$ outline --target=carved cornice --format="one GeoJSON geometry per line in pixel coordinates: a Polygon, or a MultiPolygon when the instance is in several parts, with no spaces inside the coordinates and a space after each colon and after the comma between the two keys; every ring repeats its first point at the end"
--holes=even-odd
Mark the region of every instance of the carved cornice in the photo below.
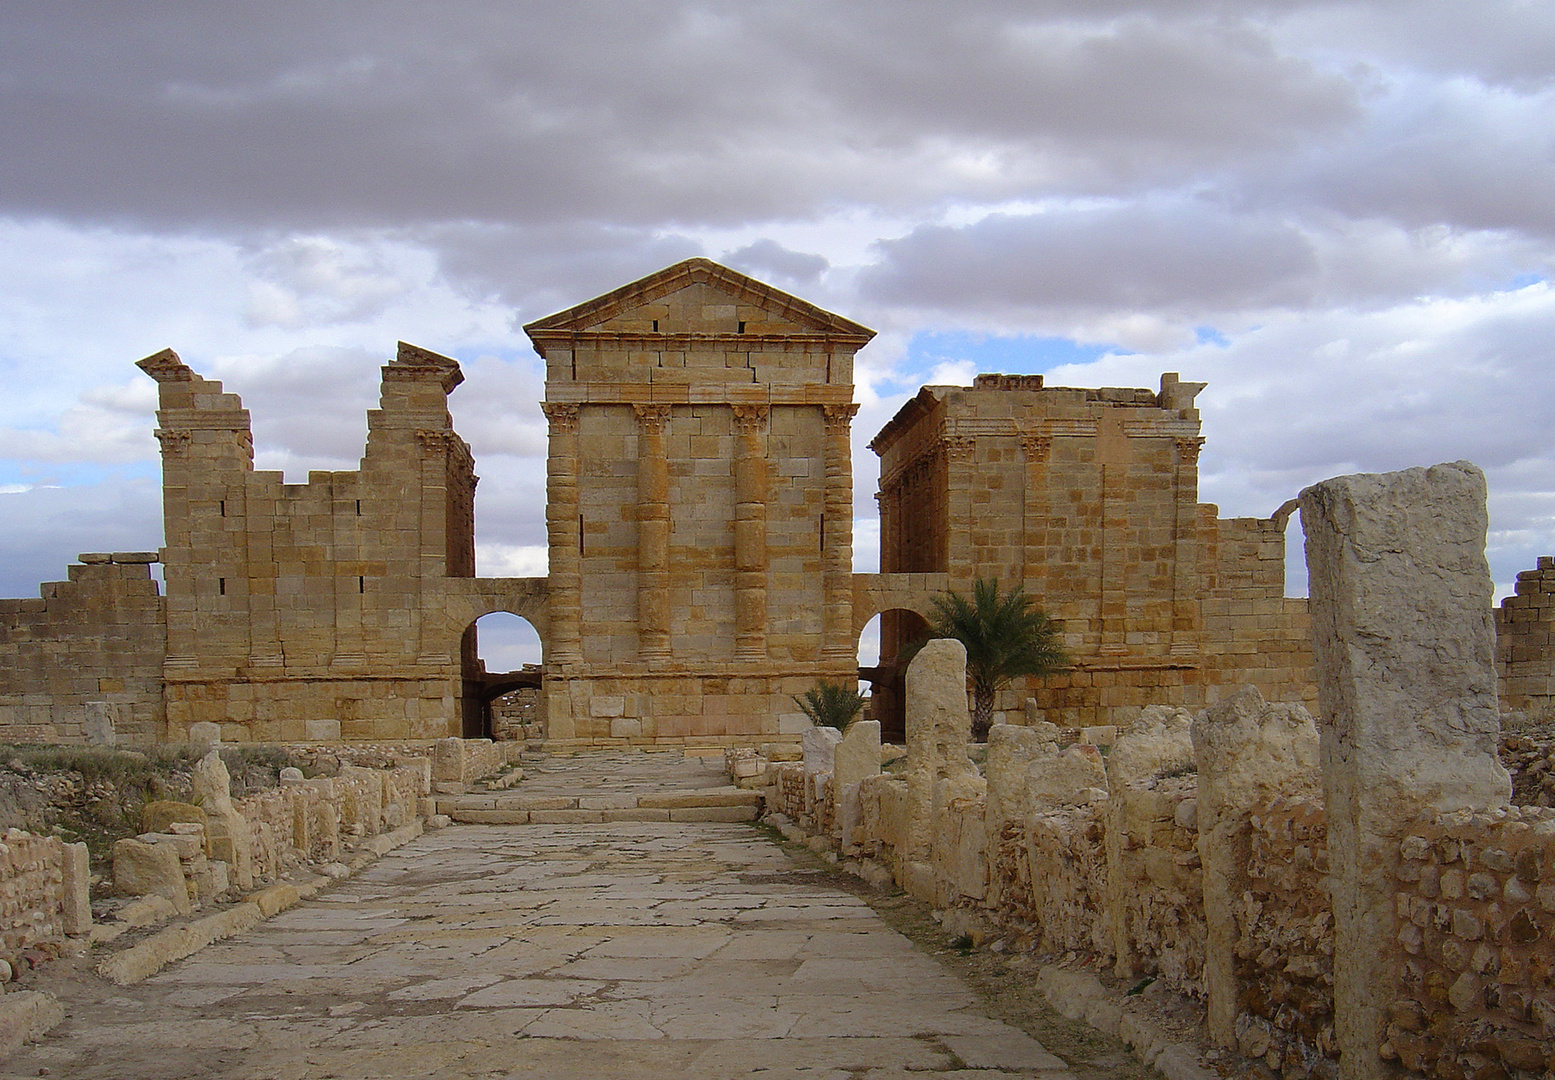
{"type": "Polygon", "coordinates": [[[191,381],[194,376],[192,370],[186,366],[172,349],[164,349],[137,362],[136,366],[160,383],[171,382],[191,381]]]}
{"type": "Polygon", "coordinates": [[[549,423],[550,435],[568,434],[576,434],[578,427],[579,405],[550,402],[542,402],[540,406],[549,423]]]}

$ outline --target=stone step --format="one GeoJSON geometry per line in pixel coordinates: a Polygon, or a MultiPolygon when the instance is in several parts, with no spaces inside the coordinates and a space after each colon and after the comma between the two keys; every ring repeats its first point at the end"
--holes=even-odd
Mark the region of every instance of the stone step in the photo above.
{"type": "Polygon", "coordinates": [[[437,812],[449,816],[453,821],[476,824],[549,824],[642,821],[697,822],[735,822],[756,820],[761,808],[761,792],[726,787],[680,791],[563,796],[514,793],[469,794],[437,798],[437,812]]]}

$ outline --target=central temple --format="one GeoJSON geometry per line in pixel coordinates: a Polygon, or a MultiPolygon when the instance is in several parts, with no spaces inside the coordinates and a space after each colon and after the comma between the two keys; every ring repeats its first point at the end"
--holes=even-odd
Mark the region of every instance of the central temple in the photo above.
{"type": "Polygon", "coordinates": [[[547,498],[549,622],[545,702],[551,738],[682,738],[774,735],[806,726],[791,698],[823,679],[849,683],[857,677],[852,565],[853,500],[850,425],[853,414],[853,358],[874,332],[706,259],[692,259],[524,328],[546,363],[544,411],[549,423],[547,498]]]}

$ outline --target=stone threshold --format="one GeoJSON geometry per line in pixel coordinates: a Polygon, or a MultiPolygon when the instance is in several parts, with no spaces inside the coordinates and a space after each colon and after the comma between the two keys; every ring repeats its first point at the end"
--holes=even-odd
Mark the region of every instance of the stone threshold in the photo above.
{"type": "Polygon", "coordinates": [[[492,794],[437,798],[437,812],[461,824],[578,824],[632,822],[745,822],[757,820],[762,808],[762,795],[758,791],[727,788],[644,794],[615,794],[559,796],[492,794]]]}

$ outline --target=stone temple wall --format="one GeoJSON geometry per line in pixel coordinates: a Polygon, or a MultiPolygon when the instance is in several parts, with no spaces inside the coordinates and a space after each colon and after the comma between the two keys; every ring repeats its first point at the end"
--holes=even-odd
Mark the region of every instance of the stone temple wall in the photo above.
{"type": "MultiPolygon", "coordinates": [[[[943,573],[947,587],[966,594],[977,577],[995,577],[1006,587],[1018,583],[1062,626],[1064,642],[1076,663],[1068,673],[1013,685],[997,708],[1018,714],[1027,698],[1046,720],[1073,727],[1124,722],[1151,702],[1200,707],[1249,682],[1272,696],[1311,701],[1314,696],[1305,602],[1284,597],[1284,532],[1290,507],[1268,519],[1218,519],[1215,507],[1197,500],[1200,419],[1193,400],[1204,384],[1182,382],[1169,372],[1158,389],[1045,387],[1040,376],[981,375],[971,387],[925,387],[870,443],[881,457],[882,573],[943,573]]],[[[884,666],[915,636],[917,623],[904,620],[882,626],[884,666]]]]}
{"type": "Polygon", "coordinates": [[[558,744],[757,741],[794,733],[805,721],[791,699],[823,679],[856,678],[856,642],[853,625],[851,423],[853,412],[852,358],[873,332],[708,260],[692,259],[525,327],[546,364],[546,412],[550,425],[547,507],[551,636],[546,660],[545,711],[551,740],[558,744]]]}
{"type": "Polygon", "coordinates": [[[195,722],[218,723],[227,741],[433,738],[457,733],[462,690],[461,625],[447,626],[443,580],[473,575],[473,468],[469,449],[451,428],[446,396],[462,379],[456,362],[402,343],[394,361],[384,367],[381,408],[370,412],[366,453],[360,471],[312,472],[306,484],[286,484],[279,472],[254,470],[249,416],[237,397],[197,375],[168,350],[138,365],[160,384],[159,435],[163,453],[167,647],[164,667],[167,738],[182,739],[195,722]]]}
{"type": "Polygon", "coordinates": [[[162,668],[166,637],[164,601],[149,571],[155,553],[83,554],[81,564],[70,566],[68,581],[43,584],[39,599],[0,600],[0,739],[21,742],[55,742],[148,745],[160,737],[163,725],[162,668]]]}

